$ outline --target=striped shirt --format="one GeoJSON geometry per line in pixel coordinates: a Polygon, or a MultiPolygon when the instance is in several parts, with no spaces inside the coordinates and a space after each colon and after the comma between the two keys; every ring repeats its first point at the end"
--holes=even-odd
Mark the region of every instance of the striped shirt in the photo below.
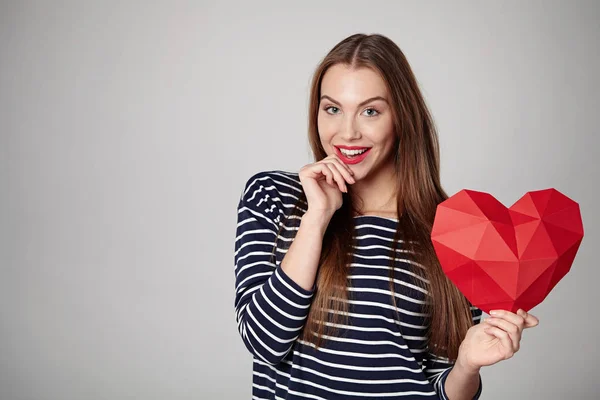
{"type": "MultiPolygon", "coordinates": [[[[400,322],[394,309],[389,288],[389,268],[391,244],[399,220],[385,217],[364,215],[354,217],[354,237],[356,241],[349,272],[348,324],[339,326],[340,334],[328,339],[318,350],[311,344],[300,340],[299,335],[306,321],[314,291],[305,289],[292,280],[280,267],[286,251],[275,247],[275,256],[271,258],[279,226],[302,192],[298,173],[276,170],[259,172],[249,178],[239,199],[234,256],[235,270],[235,314],[239,332],[244,344],[253,356],[252,399],[424,399],[447,399],[444,383],[453,365],[448,359],[437,357],[428,350],[425,340],[427,314],[421,312],[428,295],[427,291],[410,282],[421,278],[413,269],[423,267],[408,258],[400,243],[396,251],[394,287],[400,322]]],[[[291,241],[300,224],[298,220],[290,227],[287,221],[278,239],[291,241]]],[[[480,309],[470,307],[474,322],[479,323],[482,314],[480,309]]],[[[475,399],[480,397],[482,387],[481,379],[475,399]]]]}

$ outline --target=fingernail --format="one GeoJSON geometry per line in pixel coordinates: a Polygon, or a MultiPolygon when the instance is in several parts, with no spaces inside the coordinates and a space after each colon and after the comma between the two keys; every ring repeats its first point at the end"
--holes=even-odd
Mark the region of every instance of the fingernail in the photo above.
{"type": "Polygon", "coordinates": [[[491,310],[490,313],[490,315],[497,315],[499,314],[498,311],[494,310],[491,310]]]}

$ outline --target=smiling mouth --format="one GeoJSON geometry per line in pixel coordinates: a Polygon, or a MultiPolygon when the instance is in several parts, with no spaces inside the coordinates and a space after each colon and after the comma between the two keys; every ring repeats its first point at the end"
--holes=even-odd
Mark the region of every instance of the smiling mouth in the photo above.
{"type": "Polygon", "coordinates": [[[347,164],[356,164],[362,161],[367,155],[370,152],[371,148],[364,148],[360,150],[359,149],[355,150],[343,150],[336,146],[334,146],[337,155],[347,164]]]}

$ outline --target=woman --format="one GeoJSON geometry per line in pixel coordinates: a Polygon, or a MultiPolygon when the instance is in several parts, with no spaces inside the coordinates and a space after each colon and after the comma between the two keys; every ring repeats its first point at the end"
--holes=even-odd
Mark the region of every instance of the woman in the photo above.
{"type": "Polygon", "coordinates": [[[437,205],[448,197],[440,185],[437,132],[407,60],[399,48],[386,36],[355,34],[343,40],[330,51],[315,72],[310,93],[309,139],[316,162],[303,166],[298,173],[275,170],[256,173],[248,179],[239,202],[235,250],[236,293],[235,298],[236,319],[243,342],[254,357],[253,399],[321,399],[384,398],[388,399],[437,398],[457,400],[479,398],[482,390],[480,368],[511,357],[518,349],[523,328],[537,326],[537,318],[521,310],[516,313],[500,310],[480,324],[482,312],[473,306],[444,275],[429,239],[437,205]]]}

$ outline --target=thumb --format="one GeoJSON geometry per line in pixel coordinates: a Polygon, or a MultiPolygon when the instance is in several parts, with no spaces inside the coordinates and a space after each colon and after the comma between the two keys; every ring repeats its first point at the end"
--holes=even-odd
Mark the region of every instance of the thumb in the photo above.
{"type": "Polygon", "coordinates": [[[519,309],[517,313],[525,319],[525,328],[531,328],[537,326],[539,323],[539,319],[533,315],[528,313],[525,311],[521,309],[519,309]]]}

